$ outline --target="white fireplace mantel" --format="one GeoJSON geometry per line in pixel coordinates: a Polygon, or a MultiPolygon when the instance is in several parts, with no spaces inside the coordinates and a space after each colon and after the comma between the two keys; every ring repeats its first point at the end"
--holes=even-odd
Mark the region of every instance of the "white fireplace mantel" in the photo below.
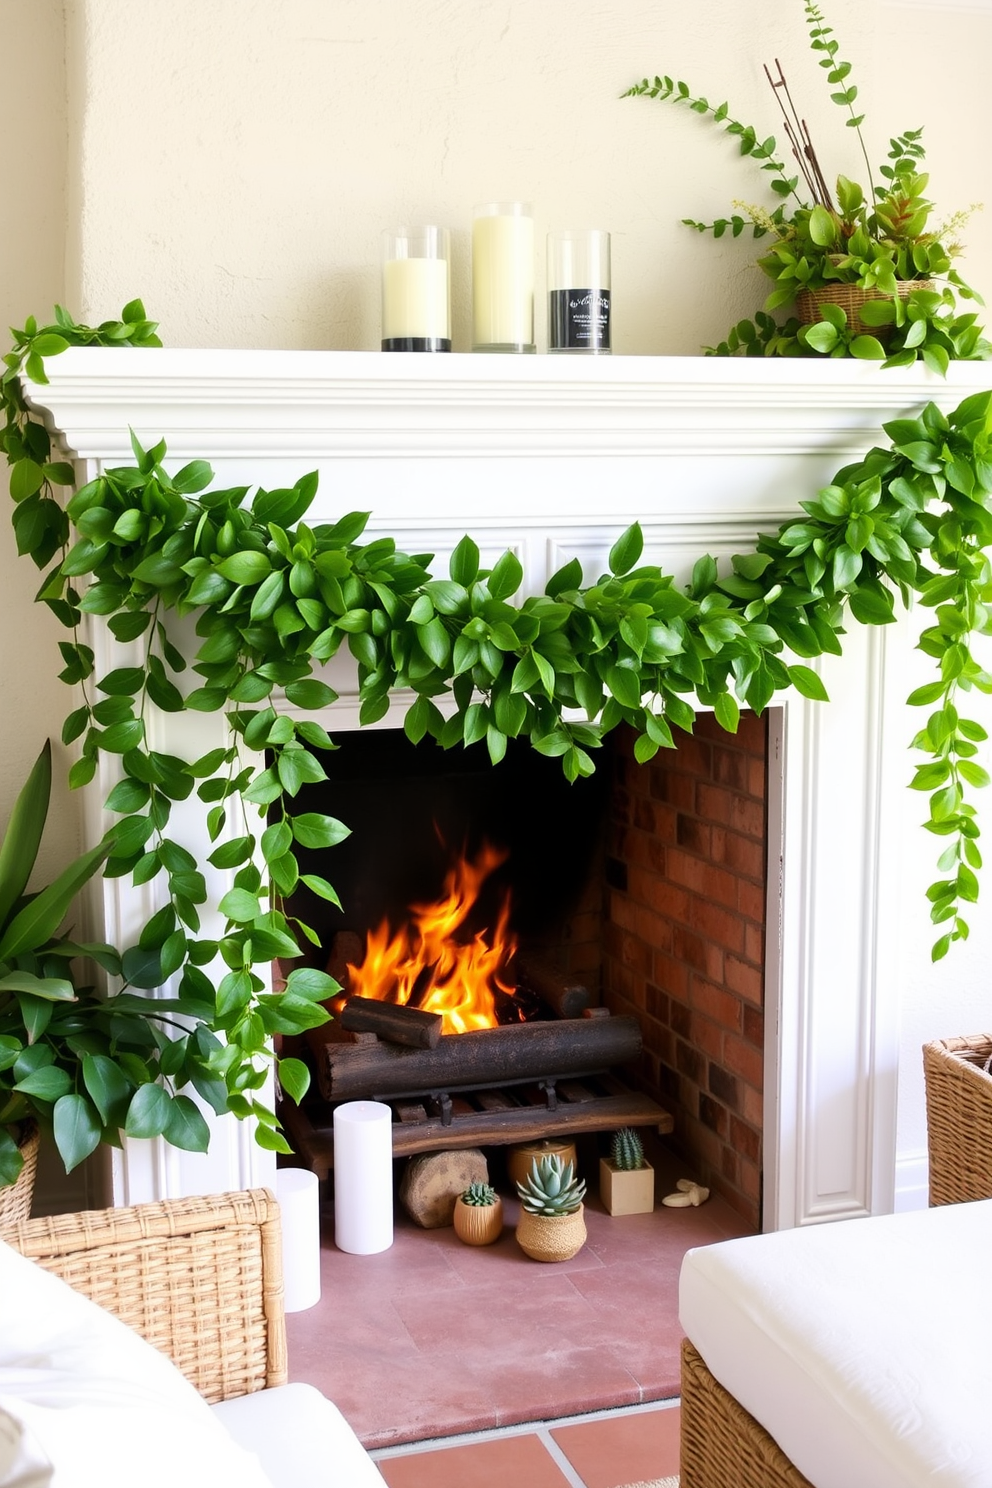
{"type": "MultiPolygon", "coordinates": [[[[473,533],[487,562],[511,547],[523,563],[525,592],[540,592],[549,574],[576,554],[589,581],[605,569],[609,546],[633,519],[645,529],[645,555],[682,579],[703,551],[725,559],[786,519],[843,465],[883,439],[881,424],[933,400],[946,410],[992,381],[983,364],[954,364],[945,382],[923,371],[841,361],[383,355],[370,353],[103,349],[71,349],[48,363],[50,386],[28,390],[86,477],[131,457],[129,427],[148,446],[164,436],[172,463],[209,459],[221,485],[285,486],[316,467],[321,487],[309,517],[320,522],[351,510],[370,511],[369,535],[389,532],[406,551],[435,553],[438,572],[464,531],[473,533]]],[[[773,1228],[882,1211],[893,1206],[898,992],[887,969],[900,925],[890,823],[905,811],[906,745],[903,674],[893,685],[886,659],[912,645],[903,625],[865,632],[852,623],[844,657],[823,662],[830,705],[783,697],[772,711],[765,1100],[765,1227],[773,1228]]],[[[118,1198],[132,1200],[267,1180],[267,1160],[234,1122],[219,1125],[209,1159],[193,1159],[157,1144],[131,1144],[118,1167],[118,1198]]],[[[157,906],[115,879],[103,885],[106,933],[125,934],[157,906]]],[[[331,728],[358,726],[354,682],[342,673],[331,728]]],[[[111,642],[105,632],[92,638],[109,665],[111,642]]],[[[216,718],[198,715],[194,728],[219,728],[216,718]]],[[[190,813],[184,827],[193,846],[198,826],[190,813]]]]}

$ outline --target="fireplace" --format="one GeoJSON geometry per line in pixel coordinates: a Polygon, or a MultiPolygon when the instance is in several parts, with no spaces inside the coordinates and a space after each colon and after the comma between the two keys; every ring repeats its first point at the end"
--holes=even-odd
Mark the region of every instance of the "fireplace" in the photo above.
{"type": "MultiPolygon", "coordinates": [[[[370,535],[388,532],[409,552],[434,552],[437,573],[467,529],[489,565],[509,547],[522,562],[525,592],[540,592],[549,574],[577,555],[589,580],[605,570],[608,548],[633,519],[644,527],[646,561],[659,562],[682,582],[701,552],[721,560],[752,547],[756,531],[774,529],[842,465],[879,440],[879,425],[932,399],[947,409],[988,380],[981,364],[954,363],[944,381],[914,367],[884,371],[866,364],[670,358],[389,358],[370,353],[242,352],[81,348],[52,360],[48,387],[31,390],[86,478],[129,457],[129,426],[148,445],[163,435],[177,464],[198,456],[212,461],[220,484],[285,485],[316,466],[321,478],[317,521],[354,509],[371,511],[370,535]]],[[[724,964],[741,978],[739,1059],[760,1057],[763,1092],[763,1220],[765,1229],[884,1210],[892,1206],[897,1053],[898,839],[891,825],[905,814],[906,743],[914,727],[902,709],[912,636],[903,625],[848,634],[844,656],[822,663],[830,705],[783,696],[766,715],[767,910],[761,959],[724,947],[724,964]],[[754,1020],[753,976],[761,975],[765,1017],[760,1031],[754,1020]]],[[[713,1089],[710,1062],[669,989],[637,964],[636,938],[627,924],[611,932],[617,948],[607,963],[621,998],[633,989],[661,1015],[643,1023],[648,1053],[709,1099],[710,1131],[722,1123],[743,1152],[749,1078],[736,1068],[736,1084],[713,1089]]],[[[114,1198],[122,1202],[273,1181],[272,1161],[237,1123],[220,1123],[206,1157],[180,1153],[160,1143],[132,1143],[114,1159],[114,1198]]],[[[110,880],[95,887],[94,918],[106,939],[127,941],[155,909],[154,890],[110,880]]],[[[221,743],[217,716],[168,716],[148,723],[155,746],[197,755],[221,743]]],[[[360,726],[354,676],[343,658],[328,677],[341,697],[327,721],[334,734],[360,726]]],[[[89,636],[101,671],[124,663],[112,639],[96,621],[89,636]]],[[[107,776],[91,794],[89,834],[104,830],[98,800],[112,785],[107,776]]],[[[398,696],[383,724],[397,729],[411,699],[398,696]]],[[[643,814],[665,803],[651,790],[632,807],[643,814]]],[[[228,885],[219,873],[210,888],[218,900],[228,885]]],[[[623,913],[653,912],[631,902],[623,913]]]]}
{"type": "Polygon", "coordinates": [[[640,1124],[667,1131],[695,1172],[756,1227],[760,1221],[764,1014],[766,728],[746,713],[736,736],[727,735],[709,715],[648,766],[635,763],[630,733],[622,729],[606,741],[595,775],[569,786],[556,763],[517,740],[496,769],[482,747],[445,753],[428,739],[415,747],[396,729],[343,733],[329,765],[330,781],[306,787],[301,807],[344,817],[353,834],[335,848],[309,854],[303,868],[334,881],[341,908],[300,890],[290,907],[318,929],[326,954],[314,958],[360,998],[364,1018],[351,1021],[345,996],[335,1000],[336,1021],[301,1040],[313,1068],[314,1092],[301,1115],[289,1104],[283,1114],[297,1149],[323,1176],[331,1160],[331,1105],[348,1098],[385,1098],[393,1105],[397,1153],[640,1124]],[[423,1025],[367,1021],[366,999],[445,1013],[445,1034],[489,1021],[507,1027],[497,1039],[475,1036],[459,1048],[445,1038],[444,1058],[408,1047],[423,1025]],[[451,922],[454,948],[478,957],[494,988],[491,1017],[463,1022],[464,980],[429,932],[451,922]],[[512,1025],[556,1013],[574,1021],[547,1034],[547,1050],[516,1066],[512,1025]],[[432,992],[431,968],[440,962],[445,986],[432,992]],[[600,1017],[578,1021],[587,1002],[600,1017]]]}

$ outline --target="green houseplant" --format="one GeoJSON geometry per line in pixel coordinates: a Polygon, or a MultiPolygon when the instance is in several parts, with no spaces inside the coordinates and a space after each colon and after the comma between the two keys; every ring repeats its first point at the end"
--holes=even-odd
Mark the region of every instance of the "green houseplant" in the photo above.
{"type": "MultiPolygon", "coordinates": [[[[145,996],[131,989],[148,985],[151,975],[161,981],[162,962],[152,934],[121,955],[110,945],[78,941],[63,924],[79,891],[111,858],[118,844],[112,831],[104,841],[69,864],[53,881],[34,893],[27,891],[47,818],[51,786],[51,745],[46,742],[15,802],[0,849],[0,1188],[17,1183],[23,1162],[18,1135],[28,1123],[51,1135],[68,1172],[103,1143],[119,1145],[122,1137],[164,1136],[171,1144],[193,1151],[206,1151],[210,1133],[203,1114],[183,1088],[190,1085],[218,1113],[230,1109],[232,1092],[246,1092],[263,1083],[264,1073],[241,1055],[239,1072],[219,1036],[215,1005],[197,996],[195,984],[178,997],[145,996]],[[121,987],[108,997],[85,977],[85,966],[99,967],[121,987]]],[[[319,1007],[314,1010],[318,1021],[326,1016],[319,1007]]]]}
{"type": "Polygon", "coordinates": [[[530,1258],[545,1262],[565,1260],[577,1253],[587,1238],[583,1201],[587,1185],[576,1177],[571,1161],[563,1164],[557,1153],[533,1159],[529,1174],[517,1186],[521,1209],[516,1235],[517,1242],[530,1258]]]}
{"type": "Polygon", "coordinates": [[[891,138],[886,161],[875,171],[860,128],[864,120],[849,63],[841,59],[834,34],[814,0],[802,0],[811,46],[826,74],[831,99],[847,116],[845,124],[856,132],[866,174],[863,185],[840,174],[831,188],[779,64],[776,77],[764,69],[780,109],[793,158],[791,167],[778,157],[776,140],[731,116],[727,103],[716,105],[668,75],[642,79],[623,96],[645,96],[684,105],[736,137],[742,155],[757,163],[773,195],[768,206],[735,202],[737,212],[709,223],[683,218],[688,227],[717,237],[749,233],[767,241],[756,262],[776,285],[755,318],[739,321],[713,351],[719,354],[849,356],[882,361],[888,366],[909,364],[918,358],[942,374],[951,360],[985,358],[992,352],[973,313],[958,313],[956,298],[982,301],[953,268],[966,211],[941,224],[933,222],[920,128],[891,138]],[[773,310],[795,310],[784,322],[774,319],[773,310]]]}

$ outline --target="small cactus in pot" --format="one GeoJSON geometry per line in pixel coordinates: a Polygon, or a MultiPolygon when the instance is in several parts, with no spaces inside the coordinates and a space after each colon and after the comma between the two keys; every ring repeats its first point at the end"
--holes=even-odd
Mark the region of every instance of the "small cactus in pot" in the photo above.
{"type": "Polygon", "coordinates": [[[617,1130],[612,1134],[610,1158],[600,1158],[600,1198],[608,1212],[615,1216],[652,1212],[654,1208],[654,1169],[644,1158],[642,1139],[634,1128],[626,1127],[617,1130]]]}
{"type": "Polygon", "coordinates": [[[456,1199],[453,1216],[455,1232],[464,1243],[479,1246],[493,1243],[501,1234],[503,1226],[502,1201],[490,1183],[476,1181],[472,1183],[456,1199]]]}
{"type": "Polygon", "coordinates": [[[534,1159],[526,1179],[516,1184],[522,1207],[516,1234],[517,1240],[524,1252],[533,1259],[551,1261],[568,1259],[582,1247],[587,1237],[583,1209],[586,1184],[576,1176],[572,1162],[564,1162],[555,1154],[534,1159]]]}

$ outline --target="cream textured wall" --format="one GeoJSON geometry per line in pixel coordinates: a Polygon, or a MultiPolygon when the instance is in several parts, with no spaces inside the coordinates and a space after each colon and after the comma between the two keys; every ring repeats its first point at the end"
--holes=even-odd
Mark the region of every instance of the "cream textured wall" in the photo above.
{"type": "MultiPolygon", "coordinates": [[[[49,318],[54,302],[64,296],[65,192],[67,138],[62,7],[56,0],[0,0],[0,94],[3,98],[7,132],[0,205],[0,327],[23,324],[30,313],[49,318]]],[[[49,734],[57,741],[71,694],[56,678],[57,641],[62,630],[42,607],[31,604],[41,578],[29,561],[18,558],[10,525],[5,513],[0,528],[0,829],[32,762],[49,734]]],[[[67,809],[64,792],[58,787],[39,864],[48,872],[78,850],[78,829],[74,809],[67,809]]],[[[7,479],[3,472],[0,481],[6,499],[7,479]]]]}
{"type": "MultiPolygon", "coordinates": [[[[534,201],[540,243],[549,227],[599,225],[613,232],[616,351],[692,354],[758,305],[767,289],[745,242],[699,240],[678,219],[726,213],[734,197],[761,200],[761,172],[739,159],[735,145],[686,110],[617,95],[644,73],[668,72],[782,140],[760,63],[780,57],[829,175],[860,172],[854,137],[825,96],[822,75],[807,47],[802,0],[476,0],[67,0],[0,0],[0,74],[8,119],[20,120],[18,148],[6,150],[0,245],[0,308],[8,323],[61,297],[85,319],[102,319],[139,293],[171,345],[374,348],[379,340],[378,235],[401,221],[443,222],[453,230],[455,349],[468,349],[470,210],[478,200],[511,197],[534,201]]],[[[986,167],[992,103],[985,76],[992,44],[992,0],[823,0],[845,57],[854,64],[872,156],[881,158],[891,133],[925,124],[934,197],[945,214],[987,195],[990,209],[968,225],[965,276],[992,296],[992,196],[986,167]]],[[[4,622],[0,670],[0,822],[42,737],[59,732],[66,697],[54,677],[55,629],[29,603],[35,575],[15,560],[8,526],[0,537],[0,600],[4,622]]],[[[929,933],[920,909],[905,970],[907,1098],[901,1115],[900,1150],[918,1149],[923,1117],[913,1074],[920,1031],[957,1031],[976,1014],[985,961],[972,949],[935,979],[925,962],[929,933]]],[[[925,884],[931,855],[926,843],[910,851],[909,877],[925,884]]],[[[59,813],[58,841],[75,844],[74,813],[59,813]]]]}

